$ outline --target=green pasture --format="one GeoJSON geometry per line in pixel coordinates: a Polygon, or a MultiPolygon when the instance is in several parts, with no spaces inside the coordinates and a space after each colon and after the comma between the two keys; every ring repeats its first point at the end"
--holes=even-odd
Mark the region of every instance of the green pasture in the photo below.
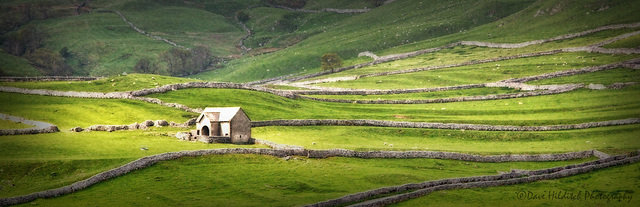
{"type": "Polygon", "coordinates": [[[21,129],[34,127],[32,125],[28,125],[23,123],[10,121],[11,120],[0,120],[0,130],[3,129],[21,129]]]}
{"type": "Polygon", "coordinates": [[[257,155],[221,155],[187,158],[162,162],[148,168],[132,172],[124,176],[100,183],[85,190],[53,199],[39,199],[33,202],[39,205],[54,206],[70,206],[93,205],[102,203],[112,205],[137,206],[174,205],[207,206],[213,204],[225,206],[294,206],[308,204],[335,198],[345,195],[387,186],[464,176],[485,175],[492,175],[512,169],[537,169],[582,162],[586,160],[555,162],[479,163],[448,160],[420,159],[365,159],[343,158],[311,159],[296,157],[289,160],[274,157],[257,155]]]}
{"type": "MultiPolygon", "coordinates": [[[[412,0],[408,1],[397,1],[375,9],[371,12],[357,14],[350,18],[334,23],[319,33],[309,37],[297,44],[280,51],[253,57],[249,57],[231,61],[226,67],[216,71],[206,72],[193,76],[208,80],[242,82],[262,79],[300,72],[316,71],[320,64],[319,58],[325,53],[334,52],[339,54],[344,59],[351,59],[356,57],[358,53],[365,51],[378,51],[399,45],[406,44],[450,34],[478,26],[515,13],[524,8],[531,2],[527,0],[508,2],[504,2],[500,10],[493,13],[491,18],[487,13],[491,11],[494,4],[488,1],[464,1],[453,3],[433,1],[428,3],[412,0]],[[265,72],[268,68],[269,72],[265,72]]],[[[308,29],[301,29],[297,32],[308,33],[317,29],[312,27],[308,29]]],[[[317,24],[321,26],[326,24],[317,24]]]]}
{"type": "Polygon", "coordinates": [[[315,98],[334,99],[361,100],[414,100],[433,99],[448,98],[468,96],[476,96],[487,95],[502,94],[522,92],[520,90],[507,88],[489,87],[484,87],[482,88],[475,88],[458,90],[440,91],[431,92],[415,93],[397,94],[375,95],[306,95],[315,98]]]}
{"type": "Polygon", "coordinates": [[[172,46],[162,41],[157,41],[137,32],[131,28],[116,14],[110,13],[92,13],[79,16],[73,16],[32,22],[31,24],[45,28],[50,35],[45,42],[45,46],[53,51],[58,51],[66,46],[72,55],[74,69],[74,74],[79,75],[106,76],[120,74],[124,72],[131,72],[134,66],[140,58],[147,58],[154,62],[159,60],[158,54],[171,48],[172,46]]]}
{"type": "Polygon", "coordinates": [[[245,148],[264,147],[259,145],[206,144],[198,142],[190,142],[180,141],[172,135],[176,132],[190,130],[189,128],[157,127],[152,127],[147,130],[131,130],[108,132],[65,132],[31,135],[6,136],[0,137],[0,169],[2,169],[2,180],[6,181],[0,191],[0,197],[5,197],[21,195],[49,189],[61,187],[122,165],[142,157],[156,154],[186,150],[193,150],[219,148],[234,148],[241,147],[245,148]]]}
{"type": "Polygon", "coordinates": [[[603,46],[606,48],[636,48],[640,47],[640,35],[635,35],[610,44],[603,46]]]}
{"type": "Polygon", "coordinates": [[[338,148],[362,151],[440,151],[487,155],[510,154],[539,154],[562,153],[595,149],[614,154],[620,154],[640,150],[640,138],[636,136],[640,131],[640,125],[623,126],[607,127],[576,130],[536,132],[503,132],[455,130],[421,129],[382,127],[325,126],[306,126],[302,127],[284,126],[256,127],[252,129],[252,136],[257,138],[271,141],[282,144],[301,146],[310,149],[334,149],[338,148]]]}
{"type": "Polygon", "coordinates": [[[640,70],[625,68],[618,68],[614,69],[570,76],[560,77],[542,80],[527,82],[527,84],[541,85],[562,84],[598,84],[609,85],[615,83],[640,82],[640,70]]]}
{"type": "Polygon", "coordinates": [[[228,107],[241,106],[253,121],[283,119],[365,119],[420,122],[464,123],[499,125],[541,125],[572,124],[640,117],[638,109],[640,102],[637,95],[640,86],[636,85],[619,90],[595,90],[581,89],[560,94],[510,99],[481,101],[423,104],[361,104],[320,102],[302,99],[290,99],[264,93],[244,90],[222,89],[188,89],[168,92],[161,94],[152,94],[148,97],[158,98],[166,102],[177,102],[193,108],[218,107],[228,107]]]}
{"type": "Polygon", "coordinates": [[[564,178],[510,186],[456,190],[438,191],[419,198],[410,200],[393,206],[476,206],[480,204],[486,206],[609,206],[637,206],[640,202],[637,195],[640,190],[637,174],[640,169],[640,163],[608,168],[585,174],[564,178]],[[549,194],[562,194],[557,197],[549,198],[549,194]],[[565,193],[570,196],[566,198],[562,197],[565,193]],[[573,194],[575,199],[571,199],[570,194],[573,194]]]}
{"type": "MultiPolygon", "coordinates": [[[[581,52],[576,53],[562,53],[553,55],[515,59],[488,63],[418,72],[393,75],[360,78],[356,80],[325,83],[316,84],[320,86],[343,88],[380,89],[396,89],[423,88],[485,83],[495,82],[511,78],[517,78],[559,71],[582,68],[590,66],[609,64],[640,57],[639,55],[618,55],[614,56],[606,54],[600,54],[581,52]]],[[[393,63],[384,63],[377,67],[394,67],[393,63]]]]}
{"type": "Polygon", "coordinates": [[[182,123],[198,115],[178,109],[134,100],[98,99],[72,98],[56,97],[32,95],[27,95],[7,93],[0,93],[0,113],[22,117],[27,119],[41,121],[57,125],[60,130],[65,131],[73,127],[79,126],[84,128],[93,125],[128,125],[134,123],[140,123],[146,120],[164,120],[182,123]]]}
{"type": "Polygon", "coordinates": [[[180,45],[190,48],[197,46],[205,46],[209,48],[214,56],[227,56],[240,53],[240,50],[236,46],[238,41],[245,35],[243,30],[240,29],[235,20],[197,8],[188,8],[176,6],[166,6],[157,8],[134,11],[130,10],[123,13],[127,19],[139,28],[150,34],[158,36],[172,41],[180,45]]]}
{"type": "MultiPolygon", "coordinates": [[[[207,72],[194,76],[209,80],[244,82],[299,72],[317,72],[319,68],[319,58],[323,53],[336,52],[346,60],[355,58],[358,53],[365,51],[371,51],[381,56],[437,47],[464,40],[514,43],[547,38],[583,31],[612,24],[633,23],[640,21],[635,13],[640,4],[634,2],[618,1],[609,2],[609,9],[593,13],[593,9],[597,10],[602,6],[592,1],[573,2],[570,7],[566,5],[557,14],[534,17],[538,10],[549,11],[556,5],[561,4],[556,1],[540,2],[524,1],[501,4],[483,1],[447,3],[439,2],[397,1],[375,9],[371,12],[358,15],[340,22],[325,32],[310,37],[292,47],[273,53],[231,61],[227,67],[219,71],[207,72]],[[493,17],[489,16],[496,7],[500,8],[493,17]],[[268,68],[270,73],[264,73],[268,68]],[[546,28],[541,32],[539,28],[546,28]],[[477,19],[469,17],[474,15],[477,19]]],[[[551,48],[538,48],[540,52],[551,48]]],[[[589,41],[578,44],[589,43],[596,43],[589,41]]]]}
{"type": "Polygon", "coordinates": [[[434,52],[389,62],[336,73],[329,74],[309,79],[307,80],[323,79],[323,78],[347,76],[368,74],[373,73],[435,66],[446,65],[493,58],[538,52],[548,51],[565,48],[586,46],[597,43],[616,36],[638,30],[637,29],[629,29],[607,30],[575,38],[550,42],[537,45],[533,45],[521,48],[509,49],[494,48],[471,46],[467,46],[463,45],[434,52]]]}
{"type": "Polygon", "coordinates": [[[107,92],[121,92],[153,88],[160,86],[179,83],[194,82],[198,82],[201,80],[149,74],[130,74],[126,75],[120,75],[112,76],[97,80],[91,81],[52,81],[30,82],[0,82],[0,86],[8,86],[21,88],[38,89],[43,89],[59,91],[70,91],[107,92]]]}

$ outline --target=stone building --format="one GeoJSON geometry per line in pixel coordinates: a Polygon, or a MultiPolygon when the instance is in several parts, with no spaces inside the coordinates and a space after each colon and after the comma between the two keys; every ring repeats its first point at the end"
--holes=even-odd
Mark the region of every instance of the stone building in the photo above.
{"type": "Polygon", "coordinates": [[[196,120],[196,136],[201,137],[198,139],[221,140],[216,142],[225,142],[223,140],[236,144],[249,144],[251,136],[251,120],[240,107],[230,107],[226,108],[206,108],[200,116],[196,120]]]}

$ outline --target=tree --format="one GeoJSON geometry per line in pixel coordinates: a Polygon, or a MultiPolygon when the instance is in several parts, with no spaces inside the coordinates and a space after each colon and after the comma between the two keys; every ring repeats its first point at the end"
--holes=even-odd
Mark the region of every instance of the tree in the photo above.
{"type": "Polygon", "coordinates": [[[332,73],[335,71],[333,70],[342,66],[342,58],[335,53],[325,53],[321,58],[321,64],[322,70],[331,70],[332,73]]]}
{"type": "Polygon", "coordinates": [[[176,47],[171,48],[171,49],[160,54],[160,58],[167,63],[167,70],[170,74],[175,75],[185,75],[187,71],[188,67],[188,61],[191,57],[192,53],[190,51],[181,49],[176,47]]]}
{"type": "Polygon", "coordinates": [[[191,74],[199,72],[206,69],[211,65],[213,56],[210,51],[210,49],[204,46],[197,46],[190,51],[194,54],[192,56],[192,60],[193,70],[189,71],[191,74]]]}
{"type": "Polygon", "coordinates": [[[160,54],[160,59],[164,61],[167,65],[167,70],[171,75],[180,76],[192,74],[199,72],[209,67],[209,66],[213,61],[213,57],[209,49],[203,46],[198,46],[191,50],[186,50],[174,47],[169,50],[164,52],[160,54]]]}
{"type": "Polygon", "coordinates": [[[134,72],[139,73],[152,74],[156,72],[155,68],[149,59],[145,57],[141,58],[140,58],[136,64],[133,69],[134,72]]]}

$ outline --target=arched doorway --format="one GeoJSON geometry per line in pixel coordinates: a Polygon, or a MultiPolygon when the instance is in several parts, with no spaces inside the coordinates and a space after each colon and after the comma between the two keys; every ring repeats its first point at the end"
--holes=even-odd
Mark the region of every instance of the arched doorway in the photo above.
{"type": "Polygon", "coordinates": [[[207,126],[203,126],[201,129],[201,133],[199,133],[203,136],[209,136],[210,132],[210,130],[207,126]]]}

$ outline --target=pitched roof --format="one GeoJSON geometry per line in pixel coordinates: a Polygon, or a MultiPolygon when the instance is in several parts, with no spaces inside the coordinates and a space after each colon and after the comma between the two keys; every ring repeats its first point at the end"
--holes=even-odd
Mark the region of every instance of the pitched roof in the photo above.
{"type": "Polygon", "coordinates": [[[231,121],[231,120],[238,112],[242,108],[238,107],[226,107],[224,108],[206,108],[197,120],[198,121],[200,121],[203,116],[207,116],[211,121],[231,121]]]}

